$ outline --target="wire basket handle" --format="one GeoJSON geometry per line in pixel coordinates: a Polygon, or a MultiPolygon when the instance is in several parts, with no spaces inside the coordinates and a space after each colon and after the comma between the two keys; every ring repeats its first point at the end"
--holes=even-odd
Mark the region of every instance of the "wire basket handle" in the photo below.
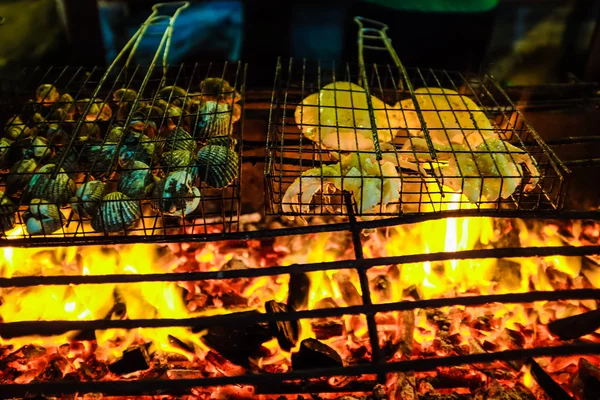
{"type": "MultiPolygon", "coordinates": [[[[81,115],[87,115],[95,101],[102,87],[113,70],[126,54],[129,54],[125,63],[125,68],[127,68],[131,62],[140,43],[150,26],[155,26],[166,23],[166,27],[158,47],[149,66],[146,74],[143,79],[132,105],[132,109],[136,109],[139,104],[142,94],[146,87],[162,51],[162,61],[163,73],[161,87],[164,83],[166,73],[168,52],[171,44],[171,40],[175,21],[181,12],[191,4],[187,1],[180,1],[168,3],[158,3],[153,5],[151,15],[145,20],[108,67],[99,81],[81,115]],[[167,15],[168,11],[172,11],[172,15],[167,15]]],[[[79,118],[75,127],[74,132],[67,146],[67,149],[71,148],[84,121],[84,118],[79,118]]],[[[65,151],[57,164],[57,168],[52,172],[52,178],[56,177],[68,155],[68,151],[65,151]]],[[[124,126],[128,126],[132,119],[133,113],[128,113],[124,126]]],[[[123,138],[120,138],[118,145],[119,147],[123,138]]],[[[116,152],[113,157],[117,156],[116,152]]]]}
{"type": "MultiPolygon", "coordinates": [[[[412,85],[407,72],[391,43],[391,39],[386,35],[389,28],[386,24],[366,18],[357,16],[353,19],[359,25],[358,40],[359,84],[365,90],[367,97],[367,101],[376,154],[378,161],[382,159],[377,132],[375,115],[372,103],[370,91],[367,84],[368,80],[366,72],[364,57],[364,49],[383,51],[387,51],[392,58],[404,82],[413,102],[416,113],[419,119],[427,146],[432,159],[436,159],[436,153],[412,85]],[[373,40],[381,43],[365,45],[365,39],[373,40]]],[[[399,89],[404,91],[404,86],[401,79],[399,89]]]]}

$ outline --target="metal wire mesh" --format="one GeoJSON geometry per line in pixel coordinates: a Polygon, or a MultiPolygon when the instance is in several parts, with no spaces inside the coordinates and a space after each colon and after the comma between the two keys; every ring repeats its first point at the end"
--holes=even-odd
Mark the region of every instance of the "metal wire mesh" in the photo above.
{"type": "Polygon", "coordinates": [[[563,199],[567,169],[527,122],[502,89],[491,77],[428,69],[407,69],[408,77],[415,90],[410,93],[395,67],[374,65],[367,67],[368,85],[373,108],[368,108],[364,89],[352,83],[361,81],[358,66],[311,63],[303,59],[278,63],[272,100],[265,172],[268,199],[266,212],[289,216],[348,215],[341,192],[351,192],[355,213],[365,219],[414,213],[472,209],[501,211],[505,209],[528,210],[560,209],[563,199]],[[433,147],[427,144],[426,136],[432,139],[433,147]]]}
{"type": "Polygon", "coordinates": [[[165,69],[138,67],[107,72],[101,68],[86,69],[69,67],[25,70],[16,79],[3,83],[0,110],[0,124],[4,132],[0,149],[1,162],[0,187],[2,191],[2,241],[30,244],[51,239],[58,243],[116,242],[127,236],[135,236],[142,240],[154,240],[236,230],[239,211],[243,112],[246,66],[242,64],[211,64],[170,66],[165,69]],[[99,86],[96,99],[90,99],[99,86]]]}

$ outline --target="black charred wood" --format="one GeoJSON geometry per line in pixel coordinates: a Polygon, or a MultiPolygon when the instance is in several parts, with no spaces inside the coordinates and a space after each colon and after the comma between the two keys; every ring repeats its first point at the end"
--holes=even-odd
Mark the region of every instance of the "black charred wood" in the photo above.
{"type": "MultiPolygon", "coordinates": [[[[276,337],[281,349],[288,351],[295,346],[298,340],[300,327],[298,319],[294,321],[273,321],[269,324],[272,331],[276,337]]],[[[266,312],[272,314],[290,312],[296,311],[291,306],[271,300],[265,303],[266,312]]]]}
{"type": "Polygon", "coordinates": [[[600,309],[580,314],[553,321],[548,324],[549,331],[563,340],[576,339],[594,332],[600,328],[600,309]]]}
{"type": "Polygon", "coordinates": [[[123,375],[139,371],[150,369],[150,357],[147,348],[144,344],[143,346],[135,347],[127,350],[123,353],[123,357],[108,366],[109,371],[117,375],[123,375]]]}
{"type": "MultiPolygon", "coordinates": [[[[339,317],[335,318],[321,318],[311,321],[311,328],[317,340],[325,340],[333,337],[342,336],[344,333],[345,327],[342,318],[339,317]]],[[[338,308],[339,307],[335,300],[329,297],[327,297],[320,300],[316,303],[314,308],[317,309],[338,308]]]]}
{"type": "Polygon", "coordinates": [[[310,285],[310,281],[308,277],[305,273],[300,273],[298,274],[290,274],[288,297],[287,304],[297,310],[304,309],[308,306],[308,300],[310,285]]]}
{"type": "Polygon", "coordinates": [[[296,370],[317,368],[342,367],[343,363],[341,358],[335,350],[323,343],[315,339],[310,338],[302,341],[298,352],[292,354],[292,368],[296,370]]]}
{"type": "MultiPolygon", "coordinates": [[[[207,333],[202,338],[203,342],[214,350],[233,363],[246,367],[248,366],[248,358],[260,355],[261,345],[273,337],[273,334],[267,322],[261,322],[259,323],[210,327],[207,333]]],[[[259,311],[238,312],[237,315],[260,315],[259,311]]],[[[193,329],[194,333],[200,329],[193,329]]]]}

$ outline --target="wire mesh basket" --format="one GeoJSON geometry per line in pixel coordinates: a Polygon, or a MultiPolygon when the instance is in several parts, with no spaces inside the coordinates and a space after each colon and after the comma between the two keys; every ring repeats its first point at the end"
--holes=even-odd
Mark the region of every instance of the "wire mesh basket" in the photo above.
{"type": "Polygon", "coordinates": [[[4,239],[31,241],[53,238],[60,240],[92,241],[103,235],[117,242],[124,236],[150,235],[156,238],[235,230],[239,210],[245,64],[211,64],[182,65],[150,70],[141,66],[113,71],[65,67],[24,71],[16,80],[4,85],[3,99],[11,99],[0,106],[0,125],[4,130],[0,151],[3,171],[0,175],[0,189],[4,194],[2,198],[2,227],[4,239]]]}
{"type": "Polygon", "coordinates": [[[507,208],[525,210],[559,209],[563,199],[567,169],[526,121],[502,89],[491,77],[428,69],[398,69],[392,66],[337,65],[301,60],[278,63],[271,107],[266,166],[267,213],[294,216],[357,214],[364,219],[414,213],[469,209],[501,210],[507,208]],[[343,192],[351,194],[349,202],[343,192]]]}

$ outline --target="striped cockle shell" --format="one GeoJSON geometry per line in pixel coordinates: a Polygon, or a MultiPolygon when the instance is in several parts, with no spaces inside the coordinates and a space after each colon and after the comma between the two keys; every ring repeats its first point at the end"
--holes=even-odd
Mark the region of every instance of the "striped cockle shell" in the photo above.
{"type": "Polygon", "coordinates": [[[52,164],[48,164],[41,167],[32,177],[27,188],[25,190],[25,199],[32,199],[36,198],[46,200],[54,204],[61,206],[67,204],[75,194],[76,190],[76,186],[74,182],[65,172],[61,167],[56,174],[57,165],[52,164]]]}
{"type": "Polygon", "coordinates": [[[82,218],[91,218],[97,211],[104,196],[105,190],[105,183],[95,180],[83,183],[77,190],[75,196],[71,201],[71,208],[82,218]]]}
{"type": "Polygon", "coordinates": [[[28,186],[37,167],[37,162],[32,159],[25,159],[15,163],[10,169],[6,181],[6,191],[7,195],[13,195],[20,192],[28,186]]]}
{"type": "Polygon", "coordinates": [[[185,170],[180,170],[172,172],[160,181],[156,186],[153,193],[153,206],[159,211],[165,214],[181,217],[191,213],[198,207],[200,200],[200,192],[198,188],[193,186],[194,178],[190,172],[185,170]]]}
{"type": "Polygon", "coordinates": [[[214,101],[205,101],[198,111],[198,130],[200,139],[205,140],[218,136],[226,136],[231,135],[232,129],[232,111],[231,106],[227,103],[221,103],[214,101]]]}
{"type": "Polygon", "coordinates": [[[161,163],[162,167],[166,173],[183,169],[188,169],[192,170],[195,166],[195,160],[196,156],[193,151],[183,150],[173,150],[162,154],[162,161],[161,163]]]}
{"type": "Polygon", "coordinates": [[[198,175],[201,180],[211,187],[220,189],[225,187],[229,184],[234,181],[238,174],[239,170],[239,158],[237,153],[230,146],[208,145],[200,149],[197,154],[198,175]]]}
{"type": "Polygon", "coordinates": [[[36,198],[31,200],[28,210],[22,215],[25,222],[25,228],[30,235],[48,235],[57,231],[65,225],[67,220],[55,203],[54,205],[45,200],[36,198]]]}
{"type": "Polygon", "coordinates": [[[81,158],[82,162],[86,164],[93,176],[98,177],[102,176],[112,169],[118,159],[117,155],[118,143],[112,142],[107,142],[103,144],[87,144],[84,146],[81,158]]]}
{"type": "Polygon", "coordinates": [[[163,143],[163,152],[170,152],[176,150],[185,150],[195,152],[196,148],[196,142],[194,138],[183,128],[179,127],[169,135],[164,138],[163,143]]]}
{"type": "Polygon", "coordinates": [[[129,131],[124,135],[119,151],[119,164],[123,167],[127,167],[135,161],[140,161],[148,165],[152,164],[156,150],[156,141],[141,133],[136,131],[129,131]]]}
{"type": "Polygon", "coordinates": [[[113,192],[104,196],[99,208],[92,218],[91,223],[92,228],[98,232],[120,232],[132,226],[140,220],[141,216],[141,208],[139,202],[128,197],[120,192],[113,192]]]}
{"type": "Polygon", "coordinates": [[[149,166],[141,161],[134,161],[129,168],[125,169],[121,174],[121,177],[118,184],[117,190],[121,192],[130,198],[135,199],[139,199],[147,197],[148,195],[152,193],[154,182],[153,176],[149,166]]]}

